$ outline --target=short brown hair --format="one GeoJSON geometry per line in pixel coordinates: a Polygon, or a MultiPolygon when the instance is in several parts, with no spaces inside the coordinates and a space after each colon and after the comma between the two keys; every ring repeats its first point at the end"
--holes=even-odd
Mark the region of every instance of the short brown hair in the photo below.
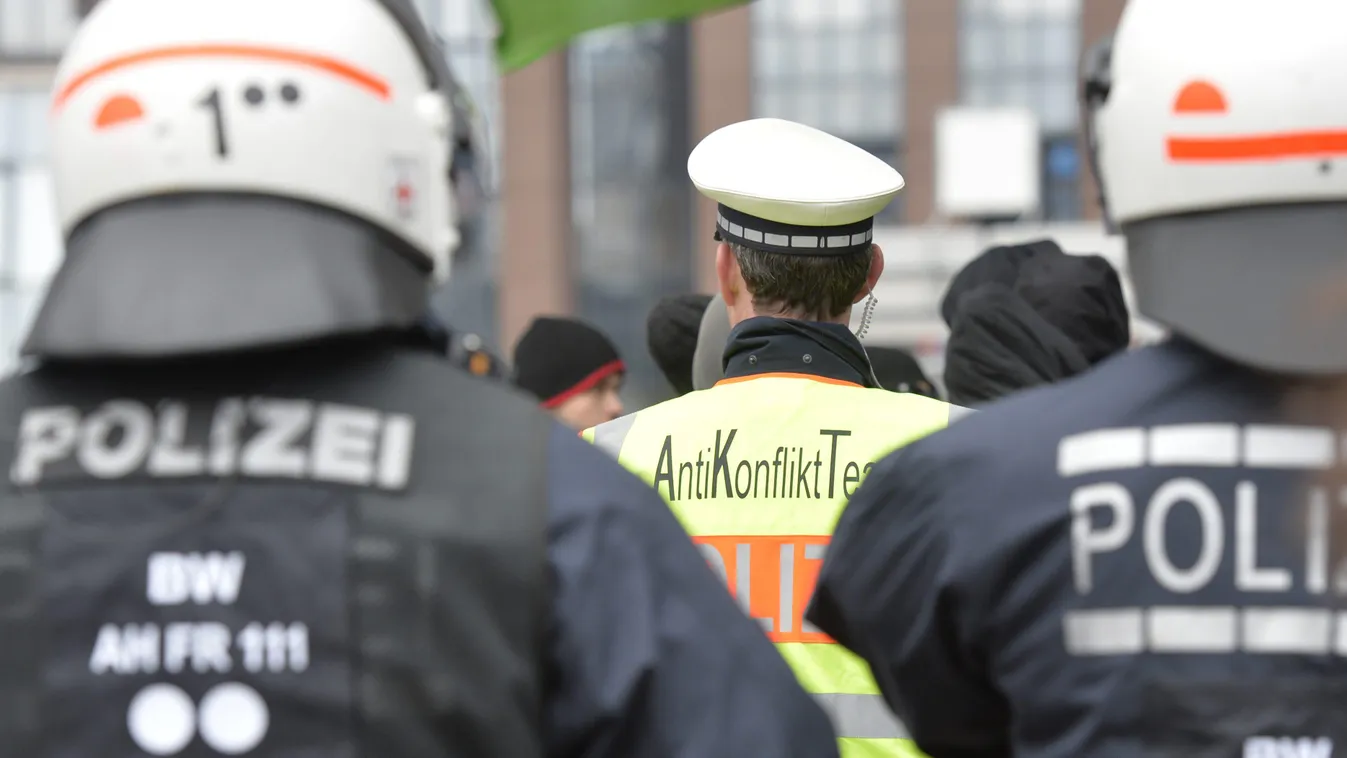
{"type": "Polygon", "coordinates": [[[765,252],[729,243],[757,311],[800,318],[806,320],[829,320],[841,315],[852,305],[866,282],[873,257],[873,245],[863,251],[838,255],[806,255],[765,252]]]}

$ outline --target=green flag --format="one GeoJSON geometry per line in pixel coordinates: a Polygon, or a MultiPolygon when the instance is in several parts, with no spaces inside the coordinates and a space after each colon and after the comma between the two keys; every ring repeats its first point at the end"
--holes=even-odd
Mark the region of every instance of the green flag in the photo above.
{"type": "Polygon", "coordinates": [[[497,42],[498,61],[505,72],[517,70],[540,58],[584,32],[617,24],[686,18],[706,12],[744,3],[750,0],[492,0],[500,25],[500,36],[497,42]]]}

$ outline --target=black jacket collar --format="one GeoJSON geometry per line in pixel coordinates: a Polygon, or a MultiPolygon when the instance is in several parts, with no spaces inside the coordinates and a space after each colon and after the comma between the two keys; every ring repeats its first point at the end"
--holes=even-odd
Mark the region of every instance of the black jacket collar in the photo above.
{"type": "Polygon", "coordinates": [[[852,383],[867,387],[878,387],[868,358],[859,340],[844,325],[764,317],[755,317],[741,322],[731,330],[723,359],[725,379],[735,379],[773,373],[802,374],[852,383]]]}

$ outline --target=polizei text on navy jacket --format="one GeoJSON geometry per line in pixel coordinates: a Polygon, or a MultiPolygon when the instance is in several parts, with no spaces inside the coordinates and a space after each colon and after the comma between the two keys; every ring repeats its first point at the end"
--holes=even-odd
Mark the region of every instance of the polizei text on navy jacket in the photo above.
{"type": "Polygon", "coordinates": [[[233,476],[298,480],[395,490],[406,487],[412,462],[415,422],[410,416],[361,407],[297,399],[232,397],[198,404],[172,398],[153,402],[115,398],[91,408],[60,406],[28,408],[22,416],[9,480],[17,486],[35,486],[58,480],[113,480],[137,477],[156,479],[233,476]]]}
{"type": "Polygon", "coordinates": [[[770,458],[736,455],[735,445],[740,429],[716,430],[713,445],[689,450],[679,444],[678,435],[667,435],[660,449],[653,479],[654,486],[670,501],[719,498],[828,499],[850,497],[873,466],[873,462],[849,460],[839,454],[840,443],[851,435],[852,431],[821,429],[816,444],[777,445],[770,458]]]}

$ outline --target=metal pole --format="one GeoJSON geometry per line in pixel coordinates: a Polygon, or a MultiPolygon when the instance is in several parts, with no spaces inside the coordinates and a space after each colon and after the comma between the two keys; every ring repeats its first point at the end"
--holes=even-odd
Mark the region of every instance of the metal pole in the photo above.
{"type": "Polygon", "coordinates": [[[3,216],[3,237],[0,241],[0,296],[4,303],[0,318],[0,347],[5,351],[0,360],[0,373],[7,373],[16,357],[18,332],[17,249],[20,235],[18,230],[19,213],[17,173],[12,161],[4,160],[0,162],[0,181],[4,186],[4,204],[0,211],[3,216]]]}
{"type": "Polygon", "coordinates": [[[663,227],[672,238],[669,249],[675,260],[663,262],[661,286],[671,292],[692,291],[696,286],[695,233],[695,212],[692,193],[687,191],[686,160],[693,147],[693,96],[690,24],[686,21],[670,23],[664,45],[664,72],[667,84],[663,93],[666,100],[664,115],[667,125],[667,142],[665,146],[665,174],[662,182],[664,213],[669,215],[663,227]]]}

